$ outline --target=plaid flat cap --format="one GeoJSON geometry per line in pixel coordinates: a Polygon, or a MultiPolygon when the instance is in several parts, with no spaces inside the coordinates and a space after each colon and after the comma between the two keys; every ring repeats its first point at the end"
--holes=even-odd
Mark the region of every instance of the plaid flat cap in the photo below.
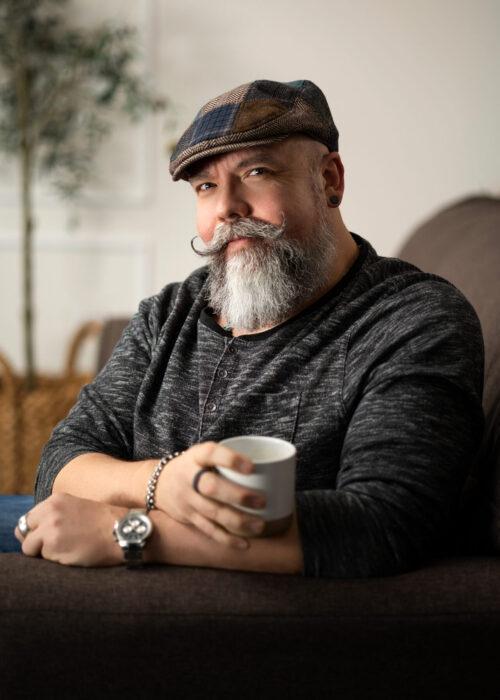
{"type": "Polygon", "coordinates": [[[198,113],[192,123],[180,139],[170,159],[170,170],[173,180],[189,179],[189,166],[205,157],[282,140],[295,133],[302,133],[326,145],[330,151],[338,151],[338,132],[325,97],[321,90],[311,81],[303,80],[285,83],[266,80],[259,80],[240,86],[208,102],[198,113]]]}

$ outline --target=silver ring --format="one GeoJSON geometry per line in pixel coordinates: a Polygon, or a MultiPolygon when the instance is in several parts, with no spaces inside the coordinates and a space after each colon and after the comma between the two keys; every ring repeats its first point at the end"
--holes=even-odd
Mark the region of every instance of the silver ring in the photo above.
{"type": "Polygon", "coordinates": [[[27,514],[24,514],[19,518],[18,523],[18,527],[19,531],[24,539],[31,530],[27,521],[27,514]]]}
{"type": "Polygon", "coordinates": [[[194,476],[192,485],[194,490],[199,494],[202,495],[199,490],[199,481],[202,475],[206,472],[211,472],[216,471],[215,467],[205,467],[201,469],[194,476]]]}

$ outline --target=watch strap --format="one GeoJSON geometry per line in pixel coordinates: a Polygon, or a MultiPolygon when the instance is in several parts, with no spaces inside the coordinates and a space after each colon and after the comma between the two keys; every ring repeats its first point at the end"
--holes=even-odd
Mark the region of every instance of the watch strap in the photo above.
{"type": "Polygon", "coordinates": [[[144,545],[135,543],[128,543],[126,546],[122,547],[124,555],[124,560],[126,567],[132,569],[141,568],[143,565],[142,552],[144,545]]]}

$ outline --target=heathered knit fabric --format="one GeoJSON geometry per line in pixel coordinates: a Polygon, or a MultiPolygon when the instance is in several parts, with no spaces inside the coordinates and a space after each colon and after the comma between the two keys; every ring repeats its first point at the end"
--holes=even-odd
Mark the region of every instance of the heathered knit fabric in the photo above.
{"type": "Polygon", "coordinates": [[[294,442],[298,451],[296,494],[298,522],[304,555],[305,576],[357,577],[394,574],[416,566],[443,546],[452,524],[459,495],[481,435],[483,351],[479,321],[469,304],[452,285],[396,259],[380,258],[369,244],[356,236],[361,249],[359,259],[344,279],[314,305],[273,330],[234,338],[212,320],[206,310],[205,290],[206,268],[195,271],[184,283],[167,285],[158,295],[143,301],[105,368],[92,384],[86,386],[68,418],[57,426],[44,452],[37,476],[36,500],[47,498],[58,471],[73,458],[86,452],[100,452],[128,460],[155,458],[173,450],[184,450],[197,442],[250,433],[277,436],[294,442]]]}

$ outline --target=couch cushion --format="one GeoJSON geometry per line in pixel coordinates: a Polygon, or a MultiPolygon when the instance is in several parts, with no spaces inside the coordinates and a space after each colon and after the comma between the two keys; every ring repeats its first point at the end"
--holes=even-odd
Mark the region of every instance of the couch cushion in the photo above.
{"type": "Polygon", "coordinates": [[[494,640],[500,637],[500,558],[450,558],[408,574],[387,578],[348,580],[318,579],[177,567],[153,566],[137,572],[120,567],[96,569],[72,568],[15,554],[0,556],[0,685],[2,697],[109,698],[121,697],[218,698],[355,698],[420,700],[434,698],[495,697],[487,692],[497,676],[498,650],[494,640]]]}
{"type": "Polygon", "coordinates": [[[400,257],[416,265],[425,271],[437,274],[447,279],[460,289],[473,305],[481,322],[485,344],[485,378],[483,404],[485,416],[485,427],[483,443],[474,476],[478,487],[472,492],[468,505],[471,522],[478,526],[474,535],[478,546],[484,547],[491,543],[500,552],[500,198],[478,196],[461,201],[444,209],[419,227],[411,236],[399,253],[400,257]]]}

